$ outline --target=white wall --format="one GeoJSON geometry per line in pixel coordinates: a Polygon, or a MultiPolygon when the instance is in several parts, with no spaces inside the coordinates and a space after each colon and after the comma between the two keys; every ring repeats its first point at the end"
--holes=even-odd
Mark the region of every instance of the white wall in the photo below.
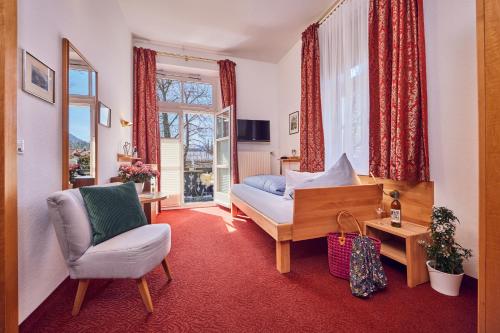
{"type": "MultiPolygon", "coordinates": [[[[237,118],[242,119],[270,120],[271,143],[238,143],[238,150],[243,151],[268,151],[274,153],[272,168],[273,173],[279,173],[278,153],[280,135],[278,108],[278,69],[276,64],[233,57],[187,49],[180,49],[164,44],[135,41],[136,46],[154,49],[158,51],[171,52],[214,59],[223,59],[228,58],[236,63],[237,107],[237,118]]],[[[171,66],[169,71],[176,71],[173,66],[177,66],[178,70],[195,74],[200,73],[204,75],[218,75],[218,65],[214,63],[181,60],[174,58],[161,56],[158,58],[159,68],[162,64],[171,66]]]]}
{"type": "Polygon", "coordinates": [[[298,41],[278,63],[278,88],[279,111],[280,147],[279,145],[280,156],[292,156],[291,150],[296,148],[297,154],[300,154],[300,133],[289,135],[289,114],[293,112],[300,111],[301,97],[301,52],[302,42],[298,41]]]}
{"type": "Polygon", "coordinates": [[[453,210],[462,222],[457,229],[457,241],[466,247],[473,249],[474,257],[465,265],[466,274],[477,277],[478,271],[478,139],[476,29],[475,0],[424,0],[424,12],[426,39],[429,122],[429,136],[431,176],[435,183],[435,204],[445,206],[453,210]]]}
{"type": "Polygon", "coordinates": [[[51,193],[61,189],[61,107],[62,37],[66,37],[79,49],[99,72],[99,98],[112,109],[112,128],[99,127],[99,182],[104,182],[117,172],[116,154],[122,137],[127,140],[130,136],[129,129],[123,130],[119,124],[120,114],[130,120],[132,107],[131,92],[132,64],[131,35],[123,19],[120,8],[115,1],[80,0],[49,0],[43,1],[19,0],[18,5],[19,48],[27,50],[56,71],[56,104],[52,105],[20,90],[20,79],[18,95],[18,139],[25,140],[25,154],[18,157],[19,253],[19,279],[20,323],[67,277],[67,272],[52,225],[48,221],[46,199],[51,193]]]}
{"type": "MultiPolygon", "coordinates": [[[[465,266],[466,274],[477,278],[478,262],[478,146],[476,56],[475,0],[424,0],[424,14],[426,37],[429,124],[429,141],[431,178],[435,183],[435,204],[452,209],[462,222],[457,229],[457,241],[466,247],[472,248],[474,256],[465,266]]],[[[299,41],[278,63],[279,82],[280,154],[290,154],[290,149],[299,149],[299,135],[288,136],[288,113],[300,109],[300,74],[301,42],[299,41]]]]}

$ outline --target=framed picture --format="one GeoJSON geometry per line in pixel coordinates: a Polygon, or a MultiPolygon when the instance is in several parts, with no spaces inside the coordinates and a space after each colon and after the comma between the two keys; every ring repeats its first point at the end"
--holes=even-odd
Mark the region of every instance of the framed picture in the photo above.
{"type": "Polygon", "coordinates": [[[24,91],[53,104],[55,103],[55,71],[50,68],[25,50],[23,52],[23,82],[22,87],[24,91]]]}
{"type": "Polygon", "coordinates": [[[295,134],[299,132],[299,111],[295,111],[297,112],[290,113],[289,116],[289,135],[295,134]]]}
{"type": "Polygon", "coordinates": [[[111,109],[101,102],[99,102],[99,115],[98,120],[99,118],[99,124],[106,127],[111,127],[111,109]]]}

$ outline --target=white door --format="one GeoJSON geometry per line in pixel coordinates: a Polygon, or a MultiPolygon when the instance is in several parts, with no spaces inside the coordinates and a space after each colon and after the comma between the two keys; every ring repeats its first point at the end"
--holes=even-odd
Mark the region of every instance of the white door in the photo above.
{"type": "Polygon", "coordinates": [[[216,178],[214,194],[214,201],[218,204],[226,207],[230,207],[230,200],[229,195],[231,183],[231,134],[231,124],[233,120],[231,119],[232,111],[232,107],[228,107],[216,114],[215,138],[216,140],[215,150],[216,154],[216,159],[215,163],[216,167],[216,178]]]}

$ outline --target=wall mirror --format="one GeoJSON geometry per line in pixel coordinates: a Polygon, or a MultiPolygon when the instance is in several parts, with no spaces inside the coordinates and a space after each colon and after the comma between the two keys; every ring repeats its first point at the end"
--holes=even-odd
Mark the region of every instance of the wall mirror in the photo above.
{"type": "Polygon", "coordinates": [[[62,83],[62,117],[63,121],[62,154],[62,188],[65,189],[97,184],[97,128],[98,100],[97,96],[98,80],[98,73],[94,68],[85,58],[67,39],[63,39],[63,60],[62,83]]]}
{"type": "Polygon", "coordinates": [[[105,127],[111,128],[111,109],[107,106],[101,102],[99,102],[99,124],[105,127]]]}

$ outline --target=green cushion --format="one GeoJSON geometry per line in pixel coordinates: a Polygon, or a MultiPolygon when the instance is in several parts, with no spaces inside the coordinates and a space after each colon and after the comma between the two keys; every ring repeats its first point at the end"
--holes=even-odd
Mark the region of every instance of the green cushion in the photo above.
{"type": "Polygon", "coordinates": [[[93,235],[92,244],[96,245],[127,231],[148,224],[133,182],[129,182],[121,185],[105,187],[81,187],[79,189],[84,201],[92,227],[93,235]]]}

